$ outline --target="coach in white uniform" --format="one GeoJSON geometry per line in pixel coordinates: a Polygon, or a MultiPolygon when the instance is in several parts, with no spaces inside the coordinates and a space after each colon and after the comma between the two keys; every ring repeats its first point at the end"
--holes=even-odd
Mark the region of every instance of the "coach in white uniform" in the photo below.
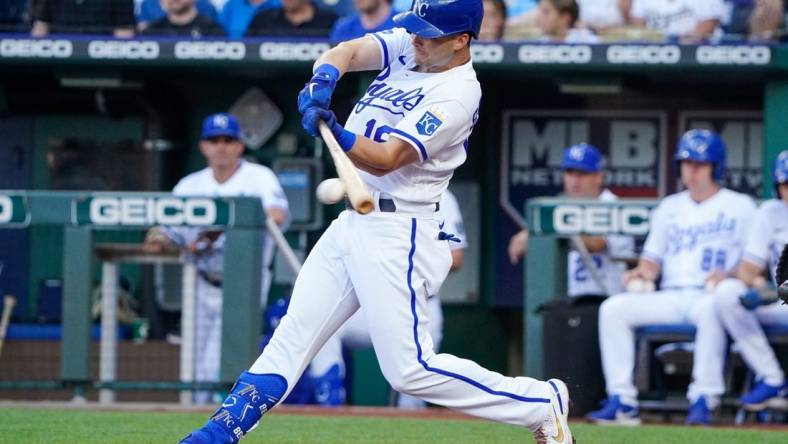
{"type": "MultiPolygon", "coordinates": [[[[567,258],[567,278],[568,296],[573,297],[596,295],[609,295],[623,291],[623,277],[626,266],[623,262],[614,262],[611,257],[629,257],[634,255],[634,238],[626,236],[581,236],[580,240],[590,255],[585,260],[581,253],[575,249],[570,251],[567,258]]],[[[596,147],[585,142],[568,147],[564,150],[560,167],[563,172],[562,178],[564,191],[563,197],[574,199],[595,199],[605,202],[617,200],[617,196],[604,187],[604,158],[596,147]]],[[[508,249],[510,260],[514,265],[523,257],[527,249],[528,239],[528,230],[523,230],[511,238],[508,249]]]]}
{"type": "MultiPolygon", "coordinates": [[[[723,141],[715,134],[706,130],[690,130],[680,139],[674,159],[679,162],[681,179],[687,190],[664,198],[652,215],[650,229],[638,266],[624,275],[627,283],[636,279],[654,282],[661,273],[661,290],[653,293],[625,293],[608,298],[600,307],[599,322],[600,348],[608,398],[603,408],[587,415],[588,420],[599,423],[636,424],[640,422],[637,406],[637,390],[633,382],[635,358],[635,330],[639,327],[652,324],[703,323],[705,317],[715,317],[712,299],[705,289],[728,276],[740,258],[749,222],[756,206],[749,197],[721,187],[725,169],[725,149],[723,141]]],[[[726,339],[724,335],[710,335],[695,339],[713,341],[709,349],[717,350],[726,339]]],[[[703,361],[706,357],[696,356],[696,361],[703,361]]]]}
{"type": "MultiPolygon", "coordinates": [[[[313,359],[309,368],[309,372],[315,384],[315,396],[317,404],[325,406],[335,406],[344,404],[346,400],[344,385],[345,365],[342,353],[343,346],[353,349],[372,347],[368,324],[369,320],[363,316],[363,310],[359,310],[329,339],[313,359]]],[[[441,197],[438,217],[444,221],[442,230],[449,241],[452,258],[451,272],[455,272],[461,268],[464,260],[464,251],[467,246],[464,224],[458,203],[454,195],[447,189],[441,197]]],[[[443,329],[443,314],[439,295],[432,295],[427,298],[426,310],[429,321],[428,329],[433,341],[434,351],[439,351],[443,329]]],[[[400,409],[420,409],[426,407],[424,401],[401,393],[396,403],[400,409]]]]}
{"type": "Polygon", "coordinates": [[[567,422],[569,403],[567,386],[559,380],[542,381],[525,377],[507,377],[486,369],[473,362],[446,354],[436,354],[428,328],[427,297],[437,293],[451,266],[450,241],[443,236],[436,211],[455,169],[465,162],[469,136],[478,118],[481,91],[470,57],[470,40],[478,35],[483,13],[481,0],[415,0],[411,10],[393,17],[399,27],[342,43],[322,54],[315,64],[314,75],[298,97],[304,130],[317,137],[319,120],[325,121],[342,149],[347,153],[373,194],[376,209],[366,216],[348,209],[334,220],[309,254],[295,284],[289,308],[267,347],[247,372],[242,373],[227,399],[204,427],[184,438],[185,443],[236,442],[254,426],[264,413],[284,399],[315,354],[347,319],[362,307],[382,372],[395,390],[472,415],[524,427],[534,434],[537,442],[570,444],[573,440],[567,422]],[[342,127],[328,108],[336,81],[347,71],[374,70],[378,73],[342,127]]]}
{"type": "MultiPolygon", "coordinates": [[[[714,304],[717,316],[698,326],[698,337],[709,335],[724,335],[726,331],[738,346],[745,361],[756,376],[756,382],[753,388],[741,398],[741,404],[752,411],[766,408],[770,401],[784,396],[786,387],[785,375],[760,325],[788,325],[788,308],[776,301],[776,297],[768,298],[766,293],[771,285],[762,275],[768,269],[774,278],[781,252],[788,241],[788,151],[783,151],[775,161],[773,177],[777,199],[769,200],[762,204],[754,217],[742,258],[737,270],[737,278],[727,279],[719,283],[715,290],[714,304]]],[[[698,341],[695,350],[696,354],[695,367],[702,366],[704,371],[694,371],[695,380],[690,391],[692,404],[686,422],[693,424],[709,424],[713,408],[719,404],[719,398],[725,390],[723,373],[727,344],[717,349],[706,349],[716,343],[709,341],[698,341]]]]}
{"type": "MultiPolygon", "coordinates": [[[[245,147],[240,139],[240,128],[237,119],[230,114],[220,113],[208,117],[204,120],[199,148],[209,164],[206,168],[188,175],[180,180],[173,190],[173,194],[181,196],[252,196],[261,198],[267,216],[283,227],[289,219],[288,202],[275,174],[267,167],[247,162],[241,158],[245,147]]],[[[197,228],[174,228],[164,227],[152,232],[145,241],[149,245],[156,243],[172,243],[192,252],[198,271],[195,314],[195,380],[199,382],[218,382],[221,357],[222,275],[224,256],[224,235],[218,231],[207,231],[197,228]]],[[[264,241],[261,282],[261,305],[265,305],[271,281],[270,267],[274,251],[274,240],[268,235],[264,241]]],[[[203,403],[208,401],[208,393],[198,391],[194,402],[203,403]]]]}

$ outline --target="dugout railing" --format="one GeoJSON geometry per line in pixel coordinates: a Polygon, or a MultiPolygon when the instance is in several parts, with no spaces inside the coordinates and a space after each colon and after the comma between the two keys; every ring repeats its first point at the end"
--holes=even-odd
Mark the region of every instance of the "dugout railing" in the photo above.
{"type": "MultiPolygon", "coordinates": [[[[61,226],[64,232],[62,331],[59,380],[0,380],[0,389],[73,389],[75,396],[83,396],[88,389],[99,389],[103,401],[113,401],[115,390],[190,390],[226,387],[258,356],[261,317],[260,312],[261,259],[266,221],[260,200],[249,197],[178,197],[165,193],[118,193],[56,192],[0,190],[0,228],[22,229],[37,225],[61,226]],[[130,249],[117,246],[111,248],[95,245],[94,236],[98,230],[142,230],[159,225],[174,226],[194,226],[224,230],[226,236],[223,275],[222,347],[219,384],[197,383],[193,381],[120,381],[115,379],[117,304],[114,282],[117,278],[117,263],[122,262],[151,262],[162,259],[151,256],[146,259],[130,249]],[[91,378],[91,295],[94,278],[94,265],[98,258],[103,261],[103,310],[100,355],[101,366],[99,378],[91,378]]],[[[193,285],[195,274],[185,273],[187,285],[193,285]]],[[[185,260],[177,254],[168,261],[181,263],[185,260]]]]}

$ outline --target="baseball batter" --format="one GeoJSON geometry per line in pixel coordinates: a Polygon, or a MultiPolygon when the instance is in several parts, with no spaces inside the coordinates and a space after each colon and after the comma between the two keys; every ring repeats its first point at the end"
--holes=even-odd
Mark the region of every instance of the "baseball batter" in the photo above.
{"type": "MultiPolygon", "coordinates": [[[[173,194],[181,196],[254,196],[260,198],[267,215],[281,226],[285,225],[289,218],[288,202],[275,174],[267,167],[250,163],[240,158],[244,148],[240,138],[240,127],[236,118],[229,114],[222,113],[209,116],[204,120],[201,138],[200,149],[207,161],[208,167],[182,178],[173,189],[173,194]]],[[[219,367],[221,358],[222,280],[225,235],[217,231],[207,231],[193,227],[158,227],[146,238],[146,247],[149,251],[156,244],[173,244],[190,251],[198,268],[195,315],[195,381],[206,382],[215,382],[219,380],[219,367]]],[[[263,250],[263,262],[261,289],[261,303],[265,304],[271,280],[270,267],[274,251],[274,240],[267,235],[263,250]]],[[[197,392],[195,403],[204,403],[210,401],[208,392],[197,392]]]]}
{"type": "MultiPolygon", "coordinates": [[[[364,348],[372,346],[367,321],[360,309],[329,339],[313,359],[309,368],[309,372],[315,383],[315,397],[318,404],[326,406],[342,405],[345,401],[344,379],[345,375],[345,364],[342,353],[343,346],[351,348],[364,348]]],[[[450,271],[454,272],[461,268],[467,243],[462,216],[455,196],[447,189],[441,197],[438,216],[444,225],[441,231],[451,236],[450,246],[452,257],[452,263],[450,271]]],[[[439,295],[432,295],[427,298],[426,306],[429,332],[436,352],[439,349],[443,330],[443,315],[439,295]]],[[[425,403],[420,399],[401,394],[397,401],[398,407],[404,409],[417,409],[425,407],[425,403]]]]}
{"type": "MultiPolygon", "coordinates": [[[[725,171],[725,145],[717,135],[707,130],[691,130],[680,139],[674,159],[679,162],[681,179],[687,190],[664,198],[652,215],[651,226],[638,266],[625,275],[625,280],[641,279],[654,282],[661,272],[661,291],[647,294],[624,293],[607,299],[600,307],[599,322],[600,348],[608,398],[603,408],[587,415],[589,420],[599,423],[638,424],[637,390],[633,382],[635,358],[635,328],[649,324],[702,323],[705,316],[715,317],[711,298],[705,289],[722,280],[739,261],[750,219],[755,210],[754,202],[745,195],[720,187],[725,171]]],[[[696,337],[696,342],[707,341],[713,343],[706,349],[717,350],[726,341],[725,334],[696,337]]],[[[695,373],[709,371],[706,365],[695,365],[695,373]]],[[[711,357],[695,356],[695,362],[702,363],[711,357]]],[[[691,386],[689,398],[696,398],[691,386]]]]}
{"type": "Polygon", "coordinates": [[[572,439],[567,420],[569,401],[565,384],[558,380],[541,381],[525,377],[507,377],[485,369],[474,362],[446,354],[435,354],[426,311],[427,297],[437,293],[451,266],[450,241],[441,235],[438,203],[455,169],[466,160],[467,141],[478,116],[481,92],[470,57],[470,40],[478,35],[483,13],[481,0],[415,0],[411,10],[394,16],[397,28],[345,42],[324,53],[315,64],[314,76],[298,96],[305,130],[316,137],[318,121],[325,120],[338,142],[355,164],[374,195],[375,211],[365,216],[348,209],[334,220],[309,254],[295,284],[288,312],[260,357],[247,372],[242,373],[227,399],[203,427],[182,440],[187,443],[236,442],[254,426],[265,412],[279,404],[324,342],[361,306],[368,322],[369,332],[383,374],[395,390],[472,415],[529,428],[538,443],[571,443],[572,439]],[[346,71],[375,70],[379,72],[351,113],[344,128],[328,108],[335,83],[346,71]]]}
{"type": "MultiPolygon", "coordinates": [[[[784,373],[760,325],[788,325],[788,309],[780,305],[775,297],[767,297],[767,290],[777,282],[766,280],[763,275],[767,268],[774,278],[781,252],[788,241],[788,150],[782,152],[775,161],[773,177],[777,199],[769,200],[762,204],[754,217],[744,249],[743,257],[737,269],[737,278],[723,280],[715,289],[714,305],[718,316],[699,326],[698,336],[709,330],[718,335],[728,333],[738,346],[745,361],[756,375],[756,385],[740,399],[741,404],[752,411],[765,408],[771,400],[781,398],[786,388],[784,373]]],[[[706,350],[706,346],[713,345],[709,340],[696,344],[696,354],[714,358],[706,366],[708,371],[700,373],[694,372],[697,397],[689,412],[688,422],[695,424],[709,424],[713,407],[719,404],[719,398],[725,391],[723,373],[727,344],[716,350],[706,350]]]]}

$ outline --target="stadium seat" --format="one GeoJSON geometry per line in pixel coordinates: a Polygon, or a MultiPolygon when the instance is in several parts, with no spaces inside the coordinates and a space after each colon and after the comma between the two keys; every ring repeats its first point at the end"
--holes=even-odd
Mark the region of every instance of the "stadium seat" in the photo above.
{"type": "MultiPolygon", "coordinates": [[[[690,324],[657,324],[640,327],[636,331],[636,354],[635,383],[640,393],[644,394],[651,393],[649,397],[655,399],[639,403],[641,410],[668,412],[681,411],[686,411],[688,404],[684,398],[676,401],[668,399],[666,387],[663,382],[662,374],[659,370],[661,365],[656,356],[656,350],[659,345],[679,343],[690,343],[694,341],[696,331],[694,326],[690,324]]],[[[673,347],[662,351],[682,351],[683,347],[673,347]]]]}

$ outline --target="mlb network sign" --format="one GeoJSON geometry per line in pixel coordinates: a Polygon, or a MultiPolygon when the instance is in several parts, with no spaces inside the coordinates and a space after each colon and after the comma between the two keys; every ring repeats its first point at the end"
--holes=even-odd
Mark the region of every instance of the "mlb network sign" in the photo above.
{"type": "Polygon", "coordinates": [[[72,218],[77,225],[122,226],[147,226],[160,225],[183,226],[222,226],[228,224],[230,211],[228,202],[207,198],[158,197],[96,196],[77,200],[72,204],[72,218]]]}
{"type": "Polygon", "coordinates": [[[568,201],[556,199],[536,199],[529,205],[530,223],[531,231],[537,234],[574,235],[582,234],[597,235],[617,235],[644,236],[648,233],[651,212],[657,206],[657,201],[627,201],[623,200],[611,203],[572,201],[568,201]]]}
{"type": "Polygon", "coordinates": [[[23,197],[18,195],[0,194],[0,225],[9,225],[26,224],[29,220],[29,214],[23,197]]]}

